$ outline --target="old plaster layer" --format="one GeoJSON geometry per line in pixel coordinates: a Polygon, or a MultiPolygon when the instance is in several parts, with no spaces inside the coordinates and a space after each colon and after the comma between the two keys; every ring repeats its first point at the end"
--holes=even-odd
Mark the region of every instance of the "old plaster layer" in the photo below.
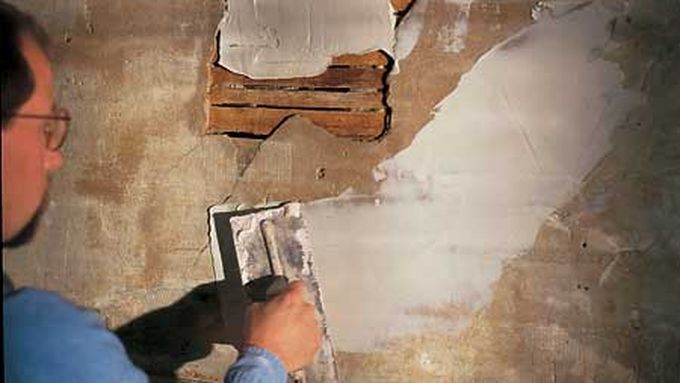
{"type": "Polygon", "coordinates": [[[218,64],[234,72],[256,79],[306,77],[318,75],[324,72],[334,56],[364,53],[381,49],[390,55],[393,50],[395,17],[389,0],[346,0],[341,2],[332,0],[259,0],[228,0],[224,16],[218,27],[219,50],[218,64]]]}

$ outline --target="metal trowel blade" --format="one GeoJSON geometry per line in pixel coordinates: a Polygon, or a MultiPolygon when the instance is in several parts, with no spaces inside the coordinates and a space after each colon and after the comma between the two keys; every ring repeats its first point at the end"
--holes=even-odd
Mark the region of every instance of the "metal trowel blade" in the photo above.
{"type": "Polygon", "coordinates": [[[229,220],[232,231],[241,280],[244,285],[255,280],[273,275],[283,275],[289,280],[301,280],[306,283],[311,293],[322,328],[323,343],[314,363],[305,369],[307,383],[334,383],[338,382],[336,367],[331,338],[327,327],[321,291],[319,284],[314,272],[314,265],[309,234],[299,203],[289,203],[269,209],[260,210],[248,215],[233,216],[229,220]]]}

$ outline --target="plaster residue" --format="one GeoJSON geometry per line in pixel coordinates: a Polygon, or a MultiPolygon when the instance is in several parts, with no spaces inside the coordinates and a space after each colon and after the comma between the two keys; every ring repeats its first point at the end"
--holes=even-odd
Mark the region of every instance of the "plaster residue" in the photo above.
{"type": "Polygon", "coordinates": [[[395,18],[389,0],[347,0],[343,1],[325,0],[229,0],[223,18],[218,27],[219,37],[219,56],[218,63],[234,72],[258,79],[275,78],[308,77],[323,73],[333,57],[344,54],[357,54],[381,49],[391,54],[394,42],[394,30],[395,18]]]}
{"type": "Polygon", "coordinates": [[[458,88],[442,102],[434,119],[418,134],[411,147],[379,166],[376,173],[385,177],[377,196],[349,196],[312,203],[305,212],[310,222],[321,282],[325,292],[329,324],[339,350],[362,351],[374,349],[392,337],[439,329],[456,330],[465,327],[471,317],[464,315],[445,321],[441,316],[419,315],[418,307],[454,305],[464,314],[484,307],[490,301],[492,284],[498,279],[504,261],[530,248],[542,222],[577,190],[582,179],[608,151],[611,129],[641,100],[638,94],[622,89],[623,75],[616,65],[598,56],[609,44],[608,22],[613,13],[595,4],[555,18],[546,17],[487,54],[462,80],[458,88]]]}
{"type": "MultiPolygon", "coordinates": [[[[394,55],[397,62],[397,71],[399,62],[409,56],[415,47],[419,39],[424,26],[426,12],[429,0],[417,0],[413,6],[405,17],[400,23],[396,30],[396,40],[394,50],[394,55]]],[[[452,24],[443,26],[437,33],[437,39],[441,47],[441,52],[460,53],[465,47],[465,39],[468,34],[469,19],[473,0],[447,0],[448,3],[454,4],[459,7],[455,22],[452,24]]]]}
{"type": "Polygon", "coordinates": [[[472,0],[470,0],[460,4],[460,8],[454,24],[441,29],[438,34],[438,39],[443,46],[442,51],[452,53],[460,53],[465,47],[465,39],[468,33],[468,22],[470,15],[472,0]]]}

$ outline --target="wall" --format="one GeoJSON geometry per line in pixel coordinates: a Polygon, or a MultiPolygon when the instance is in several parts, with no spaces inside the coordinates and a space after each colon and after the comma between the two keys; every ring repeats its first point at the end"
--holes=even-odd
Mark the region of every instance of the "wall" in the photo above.
{"type": "MultiPolygon", "coordinates": [[[[181,299],[193,309],[198,300],[210,312],[210,300],[185,299],[212,278],[207,232],[207,207],[217,203],[248,205],[290,199],[305,200],[332,332],[336,340],[341,374],[344,382],[457,381],[614,381],[671,382],[679,376],[680,319],[679,304],[680,139],[679,6],[673,1],[542,2],[540,7],[524,1],[418,1],[399,32],[400,72],[389,80],[394,113],[393,129],[379,142],[358,142],[332,137],[301,119],[292,119],[263,142],[203,135],[205,74],[222,8],[221,1],[81,1],[20,2],[46,24],[53,37],[59,99],[76,116],[65,152],[67,164],[53,179],[49,206],[35,241],[26,248],[3,252],[4,264],[17,283],[57,290],[81,304],[98,310],[112,329],[181,299]]],[[[234,353],[221,345],[206,351],[204,343],[166,363],[173,368],[189,360],[180,375],[215,380],[234,353]]],[[[208,326],[173,314],[173,330],[208,326]]],[[[156,352],[185,347],[174,343],[161,345],[156,352]]]]}

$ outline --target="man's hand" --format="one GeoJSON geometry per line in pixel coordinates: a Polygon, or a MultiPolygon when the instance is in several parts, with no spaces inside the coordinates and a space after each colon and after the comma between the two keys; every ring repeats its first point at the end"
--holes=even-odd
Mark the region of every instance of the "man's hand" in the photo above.
{"type": "Polygon", "coordinates": [[[321,344],[321,333],[314,306],[309,299],[309,294],[304,283],[300,281],[295,281],[290,283],[286,291],[265,303],[253,303],[246,312],[244,344],[264,348],[277,356],[287,371],[291,372],[302,368],[311,363],[321,344]]]}

